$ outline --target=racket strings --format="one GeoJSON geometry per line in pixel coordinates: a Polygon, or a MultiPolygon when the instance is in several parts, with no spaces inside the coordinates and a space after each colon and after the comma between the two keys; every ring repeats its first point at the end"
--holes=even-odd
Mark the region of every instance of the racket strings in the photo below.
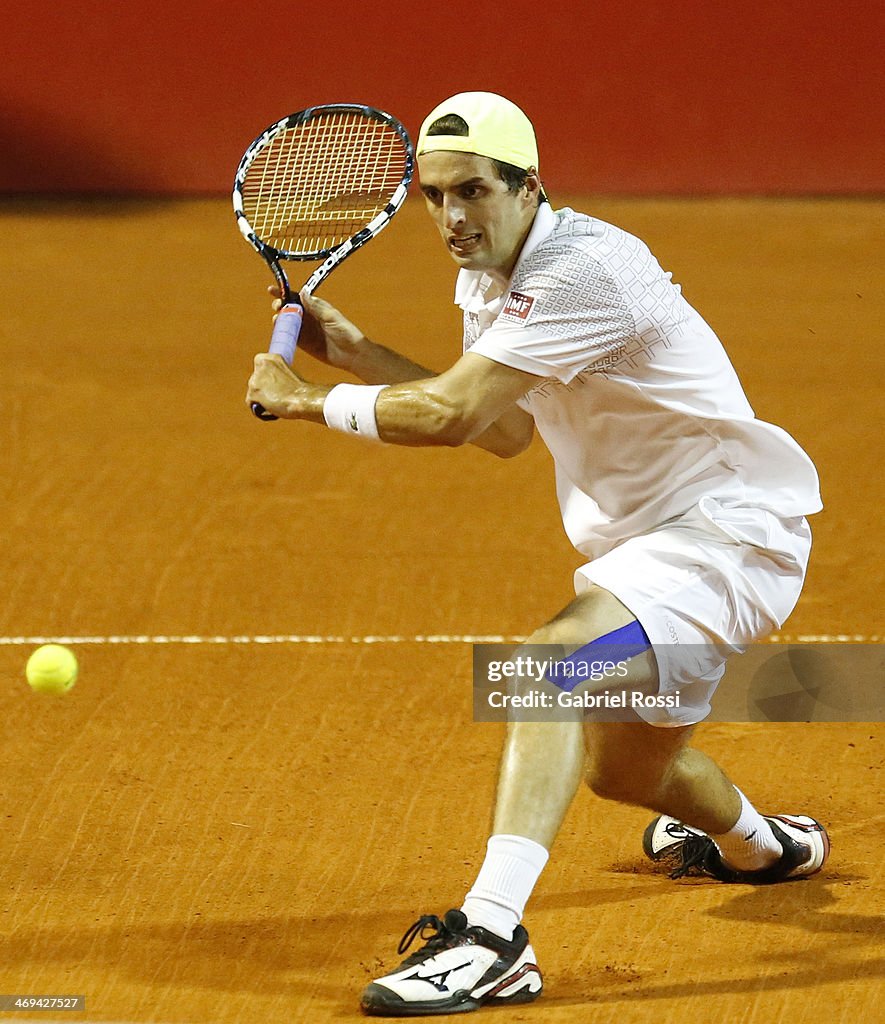
{"type": "Polygon", "coordinates": [[[316,117],[304,123],[282,130],[257,154],[242,184],[244,214],[258,237],[280,251],[302,256],[336,247],[355,234],[384,209],[405,176],[408,156],[405,142],[389,124],[356,114],[337,112],[316,117]]]}

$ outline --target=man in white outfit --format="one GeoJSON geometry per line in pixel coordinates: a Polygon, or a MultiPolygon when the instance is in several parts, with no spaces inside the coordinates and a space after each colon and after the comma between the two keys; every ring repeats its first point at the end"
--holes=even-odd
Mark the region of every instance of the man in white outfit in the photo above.
{"type": "Polygon", "coordinates": [[[393,972],[368,985],[361,1000],[365,1013],[398,1016],[448,1013],[536,999],[543,983],[521,916],[583,773],[595,794],[656,811],[644,837],[645,852],[680,875],[695,871],[729,882],[763,884],[805,877],[821,869],[830,849],[825,829],[809,815],[762,816],[708,756],[689,745],[693,726],[705,717],[728,656],[783,624],[799,597],[810,549],[809,515],[821,509],[816,470],[801,448],[781,428],[756,420],[719,340],[640,240],[613,226],[569,209],[552,210],[541,187],[534,130],[520,108],[494,93],[462,93],[443,102],[425,120],[416,145],[422,191],[444,243],[459,268],[455,297],[464,314],[464,352],[451,368],[437,375],[369,339],[324,300],[303,296],[307,314],[300,347],[366,382],[325,387],[305,382],[277,356],[257,355],[247,397],[282,418],[301,419],[388,444],[456,446],[470,442],[505,458],[525,450],[536,427],[555,461],[557,494],[567,535],[589,562],[575,572],[575,599],[527,641],[593,653],[594,645],[630,641],[637,653],[629,660],[630,686],[679,699],[643,710],[628,721],[510,721],[502,757],[493,826],[484,863],[460,910],[421,917],[403,937],[401,954],[419,934],[426,942],[393,972]]]}

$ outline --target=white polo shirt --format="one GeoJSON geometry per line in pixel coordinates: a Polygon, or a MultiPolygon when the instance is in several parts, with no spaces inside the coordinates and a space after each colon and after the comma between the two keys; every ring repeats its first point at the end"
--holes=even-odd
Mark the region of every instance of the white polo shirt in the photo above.
{"type": "Polygon", "coordinates": [[[486,302],[492,279],[480,271],[459,271],[455,300],[464,312],[464,349],[543,378],[518,404],[530,413],[555,462],[557,490],[565,530],[576,549],[592,558],[687,511],[706,495],[734,504],[760,506],[788,518],[821,510],[817,472],[807,455],[783,429],[756,419],[718,337],[685,299],[642,241],[615,226],[565,208],[555,212],[542,203],[518,261],[507,293],[486,302]]]}

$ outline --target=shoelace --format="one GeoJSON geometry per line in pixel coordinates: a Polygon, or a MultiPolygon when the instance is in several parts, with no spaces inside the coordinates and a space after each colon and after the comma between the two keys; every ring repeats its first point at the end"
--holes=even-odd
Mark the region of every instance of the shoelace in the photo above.
{"type": "Polygon", "coordinates": [[[408,928],[399,943],[397,950],[399,955],[403,955],[417,938],[425,939],[425,944],[409,958],[416,957],[423,954],[425,950],[435,951],[445,947],[456,935],[437,915],[423,915],[408,928]],[[433,928],[433,934],[426,935],[425,930],[433,928]]]}
{"type": "Polygon", "coordinates": [[[702,835],[690,835],[684,841],[680,850],[681,864],[670,873],[670,879],[678,879],[684,877],[694,868],[702,866],[712,841],[709,837],[702,835]]]}

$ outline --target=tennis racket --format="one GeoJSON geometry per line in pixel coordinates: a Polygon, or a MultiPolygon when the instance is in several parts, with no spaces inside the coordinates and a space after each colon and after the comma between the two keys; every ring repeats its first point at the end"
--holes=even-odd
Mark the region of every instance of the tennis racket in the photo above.
{"type": "MultiPolygon", "coordinates": [[[[269,265],[282,291],[282,305],[273,329],[269,350],[292,364],[302,323],[303,310],[297,293],[292,293],[281,261],[323,261],[302,286],[310,295],[335,267],[386,227],[405,199],[414,168],[414,150],[404,127],[391,115],[361,104],[331,104],[311,107],[282,119],[269,127],[248,147],[237,169],[233,193],[233,205],[241,233],[269,265]]],[[[252,413],[264,420],[277,419],[257,403],[252,403],[252,413]]]]}

